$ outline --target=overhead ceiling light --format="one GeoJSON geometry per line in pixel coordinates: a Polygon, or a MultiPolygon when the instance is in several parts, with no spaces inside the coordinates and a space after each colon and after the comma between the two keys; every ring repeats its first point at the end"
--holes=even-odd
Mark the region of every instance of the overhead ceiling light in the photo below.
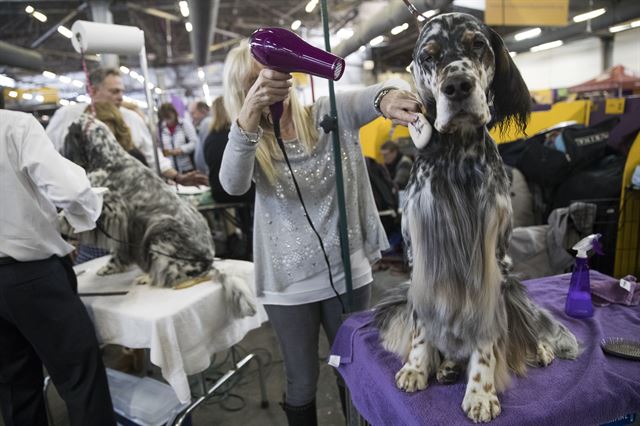
{"type": "Polygon", "coordinates": [[[58,26],[57,31],[64,36],[70,39],[74,36],[73,35],[72,31],[67,28],[66,27],[61,25],[62,26],[58,26]]]}
{"type": "Polygon", "coordinates": [[[514,37],[516,41],[521,41],[527,39],[536,37],[540,35],[541,33],[541,28],[537,27],[538,28],[535,28],[517,33],[514,37]]]}
{"type": "Polygon", "coordinates": [[[141,75],[137,75],[139,76],[135,79],[140,83],[143,84],[145,80],[145,78],[141,75]]]}
{"type": "Polygon", "coordinates": [[[42,13],[38,11],[34,11],[32,14],[32,16],[41,22],[46,22],[47,20],[47,16],[42,13]]]}
{"type": "Polygon", "coordinates": [[[438,13],[439,13],[439,9],[435,9],[427,11],[426,11],[420,14],[417,18],[419,22],[422,22],[434,16],[438,13]]]}
{"type": "Polygon", "coordinates": [[[354,31],[351,29],[346,28],[342,28],[337,31],[336,36],[341,40],[346,40],[350,38],[354,35],[354,31]]]}
{"type": "Polygon", "coordinates": [[[179,1],[178,5],[179,3],[180,12],[182,15],[185,18],[189,16],[189,7],[187,1],[182,0],[184,1],[179,1]]]}
{"type": "Polygon", "coordinates": [[[130,69],[128,67],[124,66],[120,66],[119,68],[121,72],[125,74],[129,74],[130,73],[130,69]]]}
{"type": "Polygon", "coordinates": [[[563,45],[563,41],[561,40],[557,40],[552,42],[546,43],[540,45],[534,46],[530,49],[531,52],[535,52],[552,49],[563,45]]]}
{"type": "Polygon", "coordinates": [[[71,105],[75,105],[77,102],[73,100],[70,100],[69,103],[71,105]]]}
{"type": "Polygon", "coordinates": [[[70,104],[69,100],[65,99],[60,99],[59,101],[60,105],[65,106],[70,104]]]}
{"type": "Polygon", "coordinates": [[[139,75],[135,70],[134,72],[133,70],[129,72],[131,73],[129,74],[131,78],[136,79],[140,76],[139,75]]]}
{"type": "Polygon", "coordinates": [[[199,67],[197,71],[198,77],[200,80],[204,80],[205,78],[205,73],[202,67],[199,67]]]}
{"type": "Polygon", "coordinates": [[[23,93],[22,96],[22,98],[26,100],[30,100],[33,99],[33,95],[30,93],[23,93]]]}
{"type": "Polygon", "coordinates": [[[577,15],[573,17],[573,21],[577,23],[578,22],[582,22],[588,20],[593,19],[606,13],[606,9],[605,8],[601,8],[589,12],[577,15]]]}
{"type": "Polygon", "coordinates": [[[409,25],[408,23],[404,23],[404,24],[395,27],[390,30],[392,31],[390,31],[392,35],[396,35],[399,34],[404,31],[409,27],[409,25]]]}
{"type": "Polygon", "coordinates": [[[359,51],[362,52],[364,52],[366,50],[366,46],[362,45],[359,47],[359,51]]]}
{"type": "Polygon", "coordinates": [[[59,76],[59,80],[64,83],[67,84],[71,83],[72,79],[66,76],[62,75],[63,76],[59,76]]]}
{"type": "Polygon", "coordinates": [[[629,24],[620,24],[622,25],[618,25],[610,27],[609,28],[609,32],[614,33],[615,33],[626,30],[631,29],[631,25],[629,24]]]}
{"type": "Polygon", "coordinates": [[[54,79],[58,76],[54,73],[46,70],[42,72],[42,75],[50,79],[54,79]]]}
{"type": "Polygon", "coordinates": [[[162,93],[162,90],[158,87],[157,86],[154,90],[157,95],[158,93],[158,95],[162,93]]]}
{"type": "Polygon", "coordinates": [[[380,35],[371,40],[369,43],[371,46],[375,46],[381,44],[384,40],[384,36],[380,35]]]}
{"type": "Polygon", "coordinates": [[[12,98],[16,98],[18,95],[18,93],[17,92],[12,90],[8,92],[8,96],[12,98]]]}
{"type": "Polygon", "coordinates": [[[211,98],[209,88],[207,84],[205,82],[202,86],[203,92],[205,98],[205,102],[208,104],[211,104],[211,98]]]}
{"type": "Polygon", "coordinates": [[[193,29],[192,24],[190,22],[186,22],[185,24],[185,28],[187,32],[191,32],[193,29]]]}
{"type": "Polygon", "coordinates": [[[0,86],[9,87],[13,88],[14,86],[15,88],[15,81],[14,79],[9,77],[2,74],[0,74],[0,86]]]}
{"type": "Polygon", "coordinates": [[[373,70],[375,66],[375,62],[372,60],[365,60],[363,63],[363,69],[368,70],[373,70]]]}
{"type": "Polygon", "coordinates": [[[79,88],[81,88],[85,85],[84,84],[82,81],[78,80],[74,80],[73,79],[72,84],[75,86],[79,88]]]}
{"type": "Polygon", "coordinates": [[[635,28],[640,27],[640,20],[635,21],[631,22],[630,26],[633,28],[635,28]]]}
{"type": "Polygon", "coordinates": [[[25,11],[26,13],[31,14],[33,13],[35,9],[30,5],[28,5],[27,7],[26,5],[25,11]]]}
{"type": "Polygon", "coordinates": [[[149,82],[147,82],[147,87],[149,90],[153,90],[155,86],[154,85],[153,83],[149,82]]]}
{"type": "Polygon", "coordinates": [[[307,13],[311,13],[315,8],[318,3],[318,0],[310,0],[307,4],[305,8],[305,10],[307,13]]]}
{"type": "Polygon", "coordinates": [[[300,27],[302,23],[301,20],[295,20],[291,25],[291,29],[295,31],[296,30],[300,27]]]}
{"type": "Polygon", "coordinates": [[[509,54],[511,58],[513,58],[517,56],[517,53],[512,51],[509,51],[509,54]]]}
{"type": "Polygon", "coordinates": [[[85,95],[86,94],[81,94],[76,97],[76,101],[83,103],[89,102],[90,100],[89,96],[85,95]]]}
{"type": "Polygon", "coordinates": [[[41,103],[44,102],[44,98],[45,99],[43,95],[38,95],[35,97],[36,101],[37,101],[41,103]]]}

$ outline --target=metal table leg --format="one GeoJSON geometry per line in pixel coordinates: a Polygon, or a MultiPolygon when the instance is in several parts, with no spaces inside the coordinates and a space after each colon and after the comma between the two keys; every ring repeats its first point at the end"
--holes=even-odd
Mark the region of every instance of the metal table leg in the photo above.
{"type": "Polygon", "coordinates": [[[203,395],[183,410],[176,418],[173,422],[173,426],[181,426],[185,420],[194,410],[208,399],[216,394],[219,389],[230,380],[237,375],[248,365],[250,361],[254,360],[258,363],[259,378],[261,393],[261,407],[265,409],[268,405],[268,401],[266,397],[266,386],[264,381],[262,361],[254,354],[248,354],[235,365],[235,369],[230,370],[214,383],[212,387],[203,395]]]}

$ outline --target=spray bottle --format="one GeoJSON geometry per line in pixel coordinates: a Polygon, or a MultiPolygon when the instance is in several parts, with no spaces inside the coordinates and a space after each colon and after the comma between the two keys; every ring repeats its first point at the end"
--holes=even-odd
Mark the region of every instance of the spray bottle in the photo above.
{"type": "Polygon", "coordinates": [[[587,318],[593,316],[593,308],[590,290],[590,282],[588,260],[587,252],[592,249],[598,254],[602,254],[601,246],[599,242],[601,234],[592,234],[576,243],[572,248],[578,252],[574,269],[571,278],[570,286],[565,307],[565,312],[570,316],[577,318],[587,318]]]}

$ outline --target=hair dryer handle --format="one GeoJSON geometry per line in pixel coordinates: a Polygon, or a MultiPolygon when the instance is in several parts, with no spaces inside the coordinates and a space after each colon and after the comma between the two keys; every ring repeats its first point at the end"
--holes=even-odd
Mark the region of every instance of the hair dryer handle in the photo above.
{"type": "Polygon", "coordinates": [[[269,106],[270,111],[272,116],[272,120],[274,123],[279,122],[283,114],[283,101],[279,101],[269,106]]]}

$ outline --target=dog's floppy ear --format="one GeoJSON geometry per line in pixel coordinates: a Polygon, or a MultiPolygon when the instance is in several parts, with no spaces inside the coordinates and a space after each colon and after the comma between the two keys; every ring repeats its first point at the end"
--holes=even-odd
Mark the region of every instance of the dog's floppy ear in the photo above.
{"type": "Polygon", "coordinates": [[[501,131],[506,129],[507,125],[513,120],[519,131],[524,132],[531,110],[531,97],[527,87],[520,73],[512,59],[500,35],[489,27],[491,44],[495,58],[495,72],[492,83],[491,88],[494,98],[494,116],[489,127],[498,126],[501,131]]]}

